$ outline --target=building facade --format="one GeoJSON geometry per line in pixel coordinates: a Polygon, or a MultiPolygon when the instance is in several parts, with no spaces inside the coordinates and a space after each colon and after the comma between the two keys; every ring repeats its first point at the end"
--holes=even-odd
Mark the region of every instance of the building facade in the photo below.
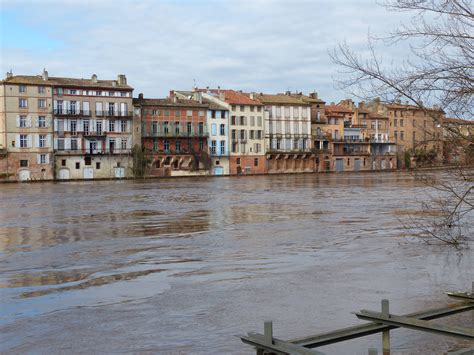
{"type": "Polygon", "coordinates": [[[208,151],[211,161],[212,166],[210,171],[211,175],[229,175],[230,171],[229,148],[230,141],[229,128],[229,111],[227,107],[221,103],[217,94],[211,92],[193,91],[175,91],[174,94],[181,98],[193,100],[197,102],[206,104],[208,105],[207,116],[207,127],[209,127],[208,147],[208,151]]]}
{"type": "Polygon", "coordinates": [[[10,71],[0,85],[0,180],[26,181],[33,180],[50,180],[54,178],[53,141],[53,123],[52,113],[53,89],[51,84],[48,80],[48,75],[45,70],[42,75],[35,76],[13,75],[10,71]]]}
{"type": "Polygon", "coordinates": [[[95,74],[89,79],[59,78],[49,78],[53,83],[53,98],[55,169],[55,177],[60,180],[77,179],[118,178],[131,177],[133,160],[131,154],[133,144],[133,128],[132,95],[133,89],[127,83],[125,75],[119,75],[117,80],[98,80],[95,74]]]}
{"type": "Polygon", "coordinates": [[[316,169],[316,157],[312,150],[311,127],[311,105],[298,98],[292,96],[290,92],[283,94],[251,94],[251,96],[265,105],[265,145],[268,173],[281,173],[314,172],[316,169]]]}
{"type": "Polygon", "coordinates": [[[148,159],[148,166],[146,174],[150,176],[178,176],[209,175],[211,164],[208,152],[208,143],[209,133],[207,123],[207,113],[209,105],[192,100],[179,98],[177,94],[165,99],[146,99],[141,93],[138,99],[134,99],[134,105],[140,115],[141,125],[142,146],[148,159]]]}

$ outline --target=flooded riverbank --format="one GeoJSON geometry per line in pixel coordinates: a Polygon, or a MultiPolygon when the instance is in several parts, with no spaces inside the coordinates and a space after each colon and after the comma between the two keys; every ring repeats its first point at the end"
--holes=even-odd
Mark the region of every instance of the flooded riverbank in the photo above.
{"type": "MultiPolygon", "coordinates": [[[[0,186],[1,302],[0,318],[1,352],[103,352],[212,353],[252,353],[252,349],[242,344],[234,335],[261,330],[264,320],[273,318],[276,337],[290,338],[359,323],[350,312],[362,309],[379,309],[380,298],[389,298],[395,312],[405,313],[447,301],[442,291],[469,288],[473,279],[474,254],[471,249],[460,252],[444,247],[429,247],[421,242],[405,238],[400,214],[419,209],[415,198],[423,198],[427,188],[404,173],[357,175],[305,175],[139,181],[74,182],[0,186]]],[[[392,345],[403,353],[424,345],[434,349],[448,349],[457,342],[447,338],[434,343],[432,337],[413,332],[397,331],[392,334],[392,345]]],[[[323,348],[327,352],[367,354],[367,348],[380,342],[379,337],[373,336],[338,346],[323,348]]]]}

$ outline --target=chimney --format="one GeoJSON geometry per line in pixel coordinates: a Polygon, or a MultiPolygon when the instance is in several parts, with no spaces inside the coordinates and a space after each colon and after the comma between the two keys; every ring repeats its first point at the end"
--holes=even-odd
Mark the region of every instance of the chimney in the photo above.
{"type": "Polygon", "coordinates": [[[255,94],[256,93],[252,92],[250,94],[250,99],[254,100],[255,98],[255,94]]]}
{"type": "Polygon", "coordinates": [[[220,86],[218,86],[218,94],[220,94],[220,86]]]}
{"type": "Polygon", "coordinates": [[[209,86],[207,86],[206,89],[206,93],[209,93],[209,86]]]}
{"type": "Polygon", "coordinates": [[[48,70],[47,72],[45,68],[43,69],[42,78],[45,82],[46,81],[48,80],[48,70]]]}
{"type": "Polygon", "coordinates": [[[12,71],[10,68],[10,71],[6,73],[6,78],[8,79],[13,77],[12,71]]]}
{"type": "Polygon", "coordinates": [[[169,95],[170,98],[172,98],[176,96],[174,90],[170,90],[169,95]]]}
{"type": "Polygon", "coordinates": [[[365,103],[366,102],[362,101],[360,103],[359,101],[358,107],[361,108],[365,108],[365,103]]]}
{"type": "Polygon", "coordinates": [[[291,92],[290,91],[287,91],[286,90],[285,95],[290,96],[291,94],[291,92]]]}
{"type": "Polygon", "coordinates": [[[194,99],[194,100],[200,102],[198,103],[202,104],[202,93],[200,92],[195,92],[194,99]]]}
{"type": "Polygon", "coordinates": [[[96,74],[92,74],[91,81],[92,79],[92,83],[97,84],[97,75],[96,74]]]}
{"type": "Polygon", "coordinates": [[[309,96],[314,99],[318,99],[318,93],[314,91],[315,92],[310,93],[310,94],[309,96]]]}
{"type": "Polygon", "coordinates": [[[127,85],[127,80],[125,75],[124,74],[120,74],[117,76],[117,80],[118,84],[122,86],[127,85]]]}
{"type": "Polygon", "coordinates": [[[219,99],[221,100],[225,100],[225,92],[221,92],[219,95],[219,99]]]}
{"type": "Polygon", "coordinates": [[[143,99],[144,97],[143,98],[143,93],[139,93],[138,97],[139,99],[143,99]]]}
{"type": "Polygon", "coordinates": [[[177,103],[178,102],[178,98],[174,95],[173,94],[172,99],[173,103],[177,103]]]}

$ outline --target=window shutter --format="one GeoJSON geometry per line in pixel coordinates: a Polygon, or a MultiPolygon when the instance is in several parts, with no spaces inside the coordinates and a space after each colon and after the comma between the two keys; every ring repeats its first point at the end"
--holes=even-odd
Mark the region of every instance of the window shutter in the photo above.
{"type": "Polygon", "coordinates": [[[35,128],[38,128],[39,126],[39,119],[37,116],[35,119],[34,117],[35,128]]]}
{"type": "Polygon", "coordinates": [[[18,114],[16,117],[16,126],[19,127],[20,127],[20,117],[18,114]]]}
{"type": "Polygon", "coordinates": [[[64,141],[64,149],[66,150],[70,150],[70,138],[65,138],[64,141]]]}
{"type": "Polygon", "coordinates": [[[32,147],[32,135],[27,135],[27,147],[30,148],[32,147]]]}
{"type": "Polygon", "coordinates": [[[15,146],[16,148],[20,148],[20,136],[18,133],[16,136],[15,142],[15,146]]]}
{"type": "Polygon", "coordinates": [[[76,112],[81,110],[81,101],[76,101],[76,112]]]}
{"type": "Polygon", "coordinates": [[[53,102],[53,106],[54,110],[57,110],[58,106],[58,104],[57,100],[54,100],[53,102]]]}
{"type": "Polygon", "coordinates": [[[45,120],[45,126],[47,127],[51,127],[51,118],[47,117],[45,120]]]}
{"type": "Polygon", "coordinates": [[[49,147],[47,148],[51,147],[51,134],[47,134],[46,137],[46,147],[49,147]]]}
{"type": "Polygon", "coordinates": [[[31,136],[33,136],[34,143],[34,147],[36,148],[39,148],[39,136],[40,135],[36,134],[31,136]]]}
{"type": "Polygon", "coordinates": [[[40,164],[41,162],[41,154],[37,154],[37,164],[40,164]]]}
{"type": "Polygon", "coordinates": [[[45,160],[46,164],[49,164],[50,162],[49,158],[49,154],[46,154],[45,156],[45,160]]]}
{"type": "Polygon", "coordinates": [[[117,117],[119,110],[119,103],[114,103],[114,113],[117,117]]]}
{"type": "Polygon", "coordinates": [[[54,121],[54,131],[57,132],[58,130],[58,123],[57,119],[54,119],[53,123],[54,121]]]}
{"type": "Polygon", "coordinates": [[[32,127],[32,121],[31,116],[27,116],[26,122],[26,126],[30,128],[32,127]]]}
{"type": "Polygon", "coordinates": [[[54,150],[57,150],[58,149],[58,145],[57,138],[54,138],[54,150]]]}

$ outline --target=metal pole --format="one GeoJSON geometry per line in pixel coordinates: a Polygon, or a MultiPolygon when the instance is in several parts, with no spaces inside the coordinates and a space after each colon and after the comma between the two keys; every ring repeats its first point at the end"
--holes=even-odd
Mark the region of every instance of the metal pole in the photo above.
{"type": "Polygon", "coordinates": [[[270,345],[273,344],[273,332],[272,321],[265,321],[264,324],[264,332],[265,342],[270,345]]]}
{"type": "MultiPolygon", "coordinates": [[[[390,355],[390,330],[386,330],[382,332],[383,351],[383,355],[390,355]]],[[[383,299],[381,303],[382,313],[382,317],[389,319],[389,300],[387,299],[383,299]]]]}

